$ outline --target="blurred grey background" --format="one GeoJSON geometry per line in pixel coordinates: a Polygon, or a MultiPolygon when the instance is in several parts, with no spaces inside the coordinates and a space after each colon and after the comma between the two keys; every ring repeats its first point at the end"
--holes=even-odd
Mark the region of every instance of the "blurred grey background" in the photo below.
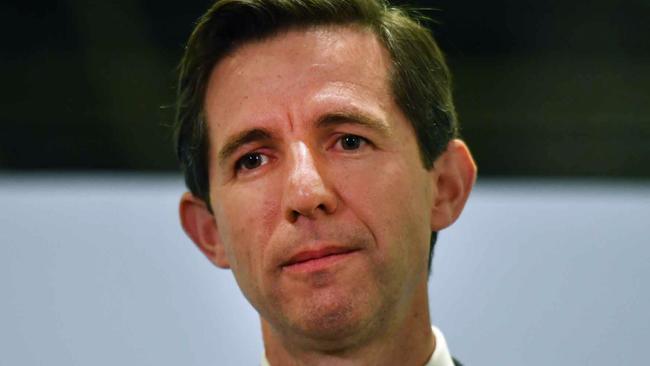
{"type": "MultiPolygon", "coordinates": [[[[214,268],[182,233],[176,213],[178,198],[184,188],[180,177],[93,174],[81,176],[0,176],[0,223],[0,366],[28,365],[257,365],[263,352],[257,315],[241,294],[230,272],[214,268]]],[[[647,342],[650,337],[650,246],[646,235],[650,210],[650,186],[630,183],[482,179],[458,222],[439,236],[429,288],[433,322],[444,331],[452,353],[466,365],[513,366],[583,365],[598,366],[647,364],[647,342]]]]}
{"type": "MultiPolygon", "coordinates": [[[[184,188],[174,157],[172,131],[175,68],[194,21],[212,2],[130,1],[9,1],[0,3],[1,71],[3,87],[0,95],[0,365],[245,365],[258,363],[262,348],[257,317],[240,293],[231,275],[210,265],[183,234],[177,219],[177,201],[184,188]]],[[[409,1],[437,21],[430,24],[449,61],[455,77],[455,94],[463,133],[478,161],[480,178],[466,211],[457,224],[441,234],[430,284],[433,320],[445,333],[453,354],[468,365],[609,365],[646,363],[645,344],[650,337],[650,241],[646,235],[650,217],[650,4],[647,0],[574,2],[505,0],[492,2],[476,1],[409,1]]]]}

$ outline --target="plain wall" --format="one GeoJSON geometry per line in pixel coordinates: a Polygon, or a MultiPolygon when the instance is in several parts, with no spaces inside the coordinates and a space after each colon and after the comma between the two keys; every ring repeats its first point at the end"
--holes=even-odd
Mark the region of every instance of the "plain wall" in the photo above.
{"type": "MultiPolygon", "coordinates": [[[[213,267],[182,233],[177,216],[177,202],[185,187],[178,176],[109,175],[7,175],[0,175],[0,365],[255,365],[263,352],[257,315],[242,296],[230,273],[213,267]]],[[[451,228],[442,232],[436,249],[430,295],[433,321],[444,331],[452,354],[468,365],[589,365],[644,364],[646,343],[650,336],[650,288],[650,241],[646,233],[650,222],[650,184],[607,181],[564,181],[480,180],[460,220],[451,228]]]]}

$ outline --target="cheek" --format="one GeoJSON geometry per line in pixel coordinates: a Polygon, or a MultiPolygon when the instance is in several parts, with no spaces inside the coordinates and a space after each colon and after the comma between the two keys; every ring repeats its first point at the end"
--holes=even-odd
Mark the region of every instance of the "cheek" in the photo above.
{"type": "Polygon", "coordinates": [[[343,192],[347,191],[346,196],[361,206],[366,206],[370,210],[377,213],[379,217],[385,217],[389,222],[391,217],[397,217],[399,212],[408,211],[425,212],[427,204],[430,200],[430,190],[424,179],[424,170],[409,166],[397,160],[387,161],[382,164],[370,164],[366,167],[357,167],[355,175],[351,175],[340,185],[343,192]]]}
{"type": "Polygon", "coordinates": [[[360,174],[354,174],[342,188],[342,193],[346,202],[365,225],[371,230],[379,248],[378,254],[382,256],[389,256],[391,261],[398,260],[408,261],[413,257],[428,256],[428,239],[430,235],[430,209],[431,195],[430,188],[426,181],[426,171],[417,166],[411,165],[396,158],[379,165],[370,165],[372,169],[357,170],[360,174]]]}
{"type": "Polygon", "coordinates": [[[279,209],[277,203],[274,199],[275,195],[261,187],[246,187],[246,189],[232,189],[225,192],[219,192],[217,197],[223,197],[217,203],[215,209],[217,217],[217,224],[220,238],[226,250],[233,271],[251,273],[258,267],[258,262],[262,262],[265,247],[277,222],[279,209]]]}

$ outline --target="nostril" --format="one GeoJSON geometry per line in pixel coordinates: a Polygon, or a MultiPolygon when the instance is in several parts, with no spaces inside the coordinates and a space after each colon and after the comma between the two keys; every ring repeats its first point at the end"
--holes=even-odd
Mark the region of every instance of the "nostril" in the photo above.
{"type": "Polygon", "coordinates": [[[314,218],[318,211],[322,211],[324,213],[328,213],[326,204],[320,204],[312,209],[298,210],[295,209],[289,210],[287,218],[291,223],[296,223],[301,215],[307,218],[314,218]]]}
{"type": "Polygon", "coordinates": [[[295,210],[291,210],[289,214],[289,219],[291,223],[295,223],[300,215],[300,213],[299,212],[295,210]]]}

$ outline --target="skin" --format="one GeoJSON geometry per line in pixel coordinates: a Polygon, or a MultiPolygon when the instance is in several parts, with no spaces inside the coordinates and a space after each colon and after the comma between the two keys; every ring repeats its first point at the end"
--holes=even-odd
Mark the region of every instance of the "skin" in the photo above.
{"type": "Polygon", "coordinates": [[[284,32],[265,40],[243,45],[214,67],[205,96],[205,114],[210,141],[209,164],[211,214],[201,200],[187,193],[181,198],[180,213],[184,230],[216,266],[231,269],[244,295],[260,314],[267,358],[275,365],[424,364],[435,348],[428,312],[427,267],[430,233],[449,226],[460,214],[476,177],[476,167],[464,142],[454,139],[430,171],[422,166],[414,129],[394,102],[388,82],[390,56],[370,31],[356,27],[320,27],[284,32]],[[298,263],[295,259],[306,252],[319,258],[298,263]],[[337,253],[325,256],[323,251],[337,253]]]}

